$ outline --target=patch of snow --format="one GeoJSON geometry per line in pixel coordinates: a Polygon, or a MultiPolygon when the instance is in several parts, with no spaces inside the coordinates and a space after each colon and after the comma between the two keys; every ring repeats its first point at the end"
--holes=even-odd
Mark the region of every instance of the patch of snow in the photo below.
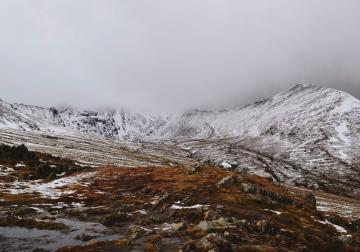
{"type": "Polygon", "coordinates": [[[143,209],[135,211],[135,213],[139,213],[145,215],[147,215],[148,214],[146,210],[143,209]]]}
{"type": "Polygon", "coordinates": [[[8,193],[13,194],[27,194],[38,193],[42,194],[42,196],[46,198],[57,199],[62,195],[71,194],[76,191],[66,191],[62,190],[63,187],[71,185],[78,184],[81,180],[89,178],[95,176],[96,172],[87,172],[89,173],[74,175],[74,176],[57,179],[47,183],[42,183],[39,180],[35,181],[14,181],[11,186],[7,191],[8,193]]]}
{"type": "Polygon", "coordinates": [[[83,208],[85,205],[85,203],[78,203],[72,202],[71,205],[71,207],[76,208],[83,208]]]}
{"type": "Polygon", "coordinates": [[[204,205],[198,204],[191,206],[182,206],[175,204],[174,204],[169,208],[172,209],[195,209],[199,208],[208,207],[208,205],[204,205]]]}
{"type": "Polygon", "coordinates": [[[338,233],[347,233],[346,229],[345,229],[342,227],[332,223],[325,219],[325,221],[316,220],[320,223],[330,225],[334,227],[338,233]]]}
{"type": "Polygon", "coordinates": [[[338,149],[339,157],[344,160],[346,160],[348,157],[347,153],[345,153],[343,149],[351,146],[351,142],[347,135],[349,132],[349,130],[346,122],[344,120],[343,122],[336,126],[335,125],[335,130],[337,137],[332,137],[329,141],[333,143],[333,147],[338,149]]]}
{"type": "Polygon", "coordinates": [[[60,174],[55,175],[58,177],[61,177],[67,174],[65,173],[67,172],[64,172],[60,174]]]}
{"type": "Polygon", "coordinates": [[[2,166],[0,164],[0,176],[5,176],[12,172],[14,172],[14,169],[8,167],[2,166]]]}
{"type": "Polygon", "coordinates": [[[274,213],[278,215],[280,215],[284,213],[285,213],[287,212],[282,212],[269,209],[264,209],[264,210],[274,213]]]}
{"type": "Polygon", "coordinates": [[[224,161],[219,165],[223,168],[226,169],[230,169],[232,167],[231,164],[225,161],[224,161]]]}

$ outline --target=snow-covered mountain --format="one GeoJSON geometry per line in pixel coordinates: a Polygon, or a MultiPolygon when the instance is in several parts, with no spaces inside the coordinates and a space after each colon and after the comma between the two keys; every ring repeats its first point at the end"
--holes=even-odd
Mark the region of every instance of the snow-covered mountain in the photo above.
{"type": "Polygon", "coordinates": [[[135,140],[152,136],[162,128],[167,123],[166,118],[159,116],[145,116],[138,113],[133,113],[123,110],[104,110],[100,111],[80,110],[69,107],[52,108],[46,108],[35,106],[14,103],[12,104],[0,100],[0,128],[15,129],[27,131],[36,131],[52,133],[73,133],[77,131],[94,135],[101,136],[108,138],[124,140],[135,140]]]}
{"type": "Polygon", "coordinates": [[[195,110],[180,114],[175,114],[168,116],[149,116],[122,110],[109,110],[95,111],[79,110],[68,107],[56,108],[48,108],[19,104],[10,104],[0,100],[0,128],[8,128],[24,130],[49,132],[78,131],[121,140],[146,139],[167,139],[180,138],[200,139],[216,137],[227,137],[250,136],[254,137],[275,135],[279,137],[302,140],[320,136],[327,137],[339,150],[342,157],[346,158],[346,147],[356,143],[353,138],[357,139],[360,123],[360,101],[344,92],[328,88],[316,87],[308,85],[298,85],[290,89],[276,95],[270,99],[237,109],[222,111],[201,111],[195,110]]]}
{"type": "MultiPolygon", "coordinates": [[[[43,151],[49,150],[54,153],[62,153],[66,157],[80,149],[84,156],[89,147],[81,148],[87,140],[81,143],[84,133],[105,141],[101,143],[106,158],[100,158],[97,162],[102,163],[118,153],[119,148],[114,140],[126,140],[127,146],[132,148],[128,157],[121,157],[120,165],[125,164],[136,155],[145,155],[141,160],[151,159],[187,162],[210,161],[219,164],[229,162],[235,163],[239,172],[246,172],[270,177],[280,182],[335,191],[341,190],[348,195],[360,195],[360,105],[360,101],[347,93],[333,89],[303,85],[298,85],[267,100],[242,108],[222,111],[201,111],[195,110],[181,114],[175,114],[167,116],[145,115],[122,110],[87,111],[70,108],[44,108],[20,104],[10,104],[0,100],[0,137],[6,137],[6,143],[29,141],[31,147],[43,151]],[[52,143],[47,139],[41,139],[41,135],[52,135],[63,136],[62,143],[52,143]],[[68,146],[72,146],[71,153],[68,146]]],[[[92,158],[93,154],[89,154],[88,158],[92,158]]]]}
{"type": "Polygon", "coordinates": [[[356,126],[360,123],[359,119],[360,111],[360,101],[345,92],[327,88],[316,87],[308,85],[298,85],[284,92],[282,92],[267,100],[250,105],[243,108],[225,111],[216,112],[208,111],[195,111],[184,114],[177,120],[170,131],[175,136],[188,135],[201,138],[218,136],[222,137],[226,136],[230,137],[244,135],[252,136],[273,135],[279,135],[285,137],[295,137],[303,139],[314,134],[320,134],[324,130],[331,134],[336,140],[347,142],[344,135],[355,135],[357,130],[356,126]]]}
{"type": "MultiPolygon", "coordinates": [[[[316,141],[324,143],[330,153],[345,161],[352,155],[354,147],[359,147],[360,111],[360,101],[345,92],[332,89],[305,85],[298,85],[290,89],[276,95],[270,99],[247,106],[243,108],[224,111],[200,111],[196,110],[181,114],[175,114],[167,117],[161,116],[147,116],[122,110],[111,110],[95,111],[77,110],[69,107],[57,108],[48,108],[19,104],[10,104],[0,100],[0,128],[9,128],[30,131],[59,132],[82,132],[119,140],[183,139],[200,139],[247,136],[252,137],[265,137],[276,136],[287,141],[304,144],[316,141]]],[[[353,154],[351,158],[357,158],[353,154]]]]}

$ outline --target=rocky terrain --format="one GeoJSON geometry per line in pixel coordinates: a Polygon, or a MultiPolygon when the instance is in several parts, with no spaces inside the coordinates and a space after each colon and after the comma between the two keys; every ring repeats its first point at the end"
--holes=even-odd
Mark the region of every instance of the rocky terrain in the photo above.
{"type": "Polygon", "coordinates": [[[206,164],[176,166],[172,168],[159,166],[147,167],[118,167],[104,166],[93,168],[75,164],[70,160],[55,158],[47,154],[30,152],[22,146],[12,147],[2,145],[1,149],[0,228],[0,243],[1,251],[173,251],[359,251],[360,243],[360,224],[358,220],[342,217],[333,213],[325,214],[317,210],[315,196],[309,192],[290,190],[274,183],[268,179],[256,176],[242,176],[232,171],[228,171],[206,164]],[[39,169],[43,164],[56,171],[55,175],[45,177],[39,169]]]}
{"type": "Polygon", "coordinates": [[[241,108],[222,111],[193,111],[165,116],[147,115],[120,110],[85,111],[67,107],[46,108],[0,101],[0,190],[0,251],[155,251],[359,251],[360,189],[359,139],[360,101],[346,93],[336,90],[306,85],[298,85],[267,100],[241,108]]]}

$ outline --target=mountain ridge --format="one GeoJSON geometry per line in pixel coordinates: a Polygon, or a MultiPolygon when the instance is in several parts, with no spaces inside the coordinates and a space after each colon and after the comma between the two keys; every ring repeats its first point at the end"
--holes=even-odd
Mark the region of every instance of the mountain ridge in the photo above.
{"type": "Polygon", "coordinates": [[[4,138],[4,143],[25,143],[32,149],[81,160],[86,159],[99,164],[106,164],[110,162],[115,165],[123,166],[129,164],[136,165],[153,160],[170,166],[175,162],[187,163],[198,162],[210,162],[219,166],[235,168],[239,173],[254,174],[271,178],[277,182],[317,189],[321,189],[334,193],[340,191],[345,194],[360,197],[360,140],[360,101],[345,92],[332,89],[307,85],[297,85],[266,100],[242,108],[223,111],[205,111],[195,110],[169,116],[147,117],[143,115],[120,110],[106,111],[89,111],[70,109],[42,108],[25,105],[9,104],[5,102],[0,102],[0,136],[4,138]],[[48,135],[58,137],[56,141],[47,139],[48,135]],[[121,153],[118,144],[123,145],[121,153]],[[92,147],[92,142],[100,144],[92,147]]]}
{"type": "Polygon", "coordinates": [[[10,103],[0,100],[0,107],[1,111],[0,122],[0,128],[15,128],[23,130],[58,131],[62,132],[67,130],[83,132],[120,140],[160,139],[181,137],[204,138],[215,136],[236,136],[243,135],[258,136],[264,134],[272,134],[278,128],[288,135],[294,123],[289,122],[294,119],[297,124],[301,125],[302,116],[297,120],[297,116],[312,112],[312,116],[317,116],[316,120],[332,109],[338,108],[337,113],[345,109],[337,106],[343,104],[353,106],[357,111],[360,107],[360,101],[345,92],[333,89],[318,87],[306,84],[299,84],[266,100],[235,109],[216,111],[191,110],[181,113],[164,116],[152,115],[146,115],[121,109],[97,110],[78,110],[71,107],[63,107],[59,108],[53,107],[47,108],[17,103],[10,103]],[[312,106],[314,111],[324,109],[317,114],[308,109],[312,106]]]}

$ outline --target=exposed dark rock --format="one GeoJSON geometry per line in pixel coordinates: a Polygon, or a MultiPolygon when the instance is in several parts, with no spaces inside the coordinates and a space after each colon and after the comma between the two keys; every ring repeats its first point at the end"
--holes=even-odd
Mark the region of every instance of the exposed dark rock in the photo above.
{"type": "Polygon", "coordinates": [[[313,194],[309,192],[308,192],[303,195],[305,199],[309,204],[315,208],[316,208],[316,199],[314,195],[315,194],[313,194]]]}

